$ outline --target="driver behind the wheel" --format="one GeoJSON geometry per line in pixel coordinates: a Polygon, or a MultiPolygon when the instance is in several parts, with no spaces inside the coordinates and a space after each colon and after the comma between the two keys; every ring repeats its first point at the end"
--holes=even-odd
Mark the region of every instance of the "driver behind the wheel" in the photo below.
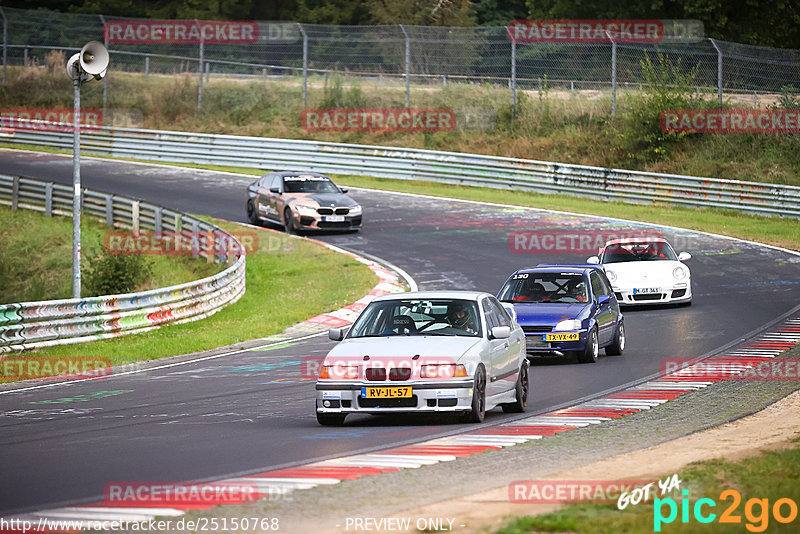
{"type": "Polygon", "coordinates": [[[570,298],[575,299],[576,302],[587,302],[588,299],[586,290],[586,286],[583,281],[579,281],[571,284],[568,289],[567,296],[570,298]]]}
{"type": "Polygon", "coordinates": [[[477,331],[474,318],[470,312],[469,307],[465,303],[455,302],[449,305],[447,316],[448,320],[450,326],[456,328],[472,333],[478,332],[477,331]]]}

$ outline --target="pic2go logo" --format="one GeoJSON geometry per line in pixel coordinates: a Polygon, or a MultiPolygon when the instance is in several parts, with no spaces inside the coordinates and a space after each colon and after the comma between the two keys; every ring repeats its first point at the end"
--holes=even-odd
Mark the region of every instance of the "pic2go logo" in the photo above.
{"type": "MultiPolygon", "coordinates": [[[[689,490],[683,489],[680,506],[673,498],[656,498],[653,503],[654,510],[653,517],[653,524],[654,532],[662,532],[662,524],[671,524],[677,519],[679,511],[681,516],[681,523],[686,524],[690,522],[690,511],[697,522],[705,524],[711,523],[716,520],[722,524],[742,524],[742,517],[737,514],[737,510],[742,501],[742,496],[737,490],[729,489],[720,493],[719,501],[732,501],[717,520],[717,515],[710,510],[717,507],[717,502],[710,498],[702,498],[697,500],[692,507],[689,501],[689,490]]],[[[769,498],[751,498],[744,504],[744,514],[747,521],[745,528],[751,532],[763,532],[769,527],[770,513],[777,522],[784,524],[792,523],[798,516],[798,507],[796,502],[789,498],[777,499],[770,508],[769,498]]]]}

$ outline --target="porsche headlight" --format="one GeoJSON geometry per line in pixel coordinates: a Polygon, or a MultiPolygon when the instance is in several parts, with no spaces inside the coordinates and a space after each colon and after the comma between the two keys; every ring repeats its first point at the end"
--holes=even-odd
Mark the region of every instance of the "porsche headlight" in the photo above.
{"type": "Polygon", "coordinates": [[[570,319],[568,320],[563,320],[556,324],[553,331],[564,331],[579,330],[581,327],[581,321],[576,319],[570,319]]]}
{"type": "Polygon", "coordinates": [[[310,216],[314,216],[318,213],[315,206],[296,204],[292,207],[301,215],[310,216]]]}
{"type": "Polygon", "coordinates": [[[687,270],[683,267],[679,266],[674,268],[672,273],[674,278],[677,280],[681,280],[685,279],[687,275],[687,270]]]}
{"type": "Polygon", "coordinates": [[[606,271],[606,275],[609,281],[609,282],[613,283],[617,280],[617,276],[615,272],[607,269],[606,271]]]}
{"type": "Polygon", "coordinates": [[[349,215],[357,216],[362,214],[362,208],[359,204],[357,206],[350,208],[349,215]]]}

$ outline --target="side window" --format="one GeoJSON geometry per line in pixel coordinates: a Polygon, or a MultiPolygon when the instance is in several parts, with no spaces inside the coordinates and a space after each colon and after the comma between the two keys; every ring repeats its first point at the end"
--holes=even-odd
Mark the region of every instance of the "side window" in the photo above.
{"type": "Polygon", "coordinates": [[[611,295],[613,292],[609,282],[605,276],[599,276],[600,280],[605,292],[604,294],[611,295]]]}
{"type": "Polygon", "coordinates": [[[602,295],[608,295],[609,293],[604,286],[600,278],[596,272],[592,272],[590,276],[592,290],[596,298],[602,295]]]}
{"type": "Polygon", "coordinates": [[[498,320],[499,326],[510,326],[511,320],[506,311],[498,301],[493,297],[487,299],[487,301],[491,303],[495,316],[498,320]]]}
{"type": "Polygon", "coordinates": [[[482,301],[482,308],[487,320],[487,326],[489,330],[497,326],[500,326],[499,321],[491,304],[488,298],[482,301]]]}
{"type": "Polygon", "coordinates": [[[271,185],[268,187],[273,188],[277,188],[282,191],[282,176],[278,175],[276,175],[273,179],[271,185]]]}

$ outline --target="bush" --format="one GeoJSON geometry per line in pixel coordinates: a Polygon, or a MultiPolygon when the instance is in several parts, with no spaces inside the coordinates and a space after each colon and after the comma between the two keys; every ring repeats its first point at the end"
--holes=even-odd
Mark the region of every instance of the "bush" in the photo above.
{"type": "Polygon", "coordinates": [[[88,296],[110,295],[134,292],[137,288],[146,283],[152,274],[152,263],[137,255],[115,255],[102,253],[92,258],[89,266],[85,269],[84,284],[85,289],[84,294],[88,296]]]}
{"type": "Polygon", "coordinates": [[[658,65],[654,65],[648,54],[641,62],[643,88],[639,94],[632,95],[630,100],[631,108],[625,119],[623,136],[623,146],[628,160],[644,163],[668,159],[674,145],[688,135],[698,136],[702,134],[670,133],[662,131],[660,119],[662,111],[673,109],[691,109],[707,107],[706,102],[693,86],[696,70],[696,66],[687,72],[683,72],[680,59],[676,62],[671,62],[668,55],[657,53],[658,65]]]}

